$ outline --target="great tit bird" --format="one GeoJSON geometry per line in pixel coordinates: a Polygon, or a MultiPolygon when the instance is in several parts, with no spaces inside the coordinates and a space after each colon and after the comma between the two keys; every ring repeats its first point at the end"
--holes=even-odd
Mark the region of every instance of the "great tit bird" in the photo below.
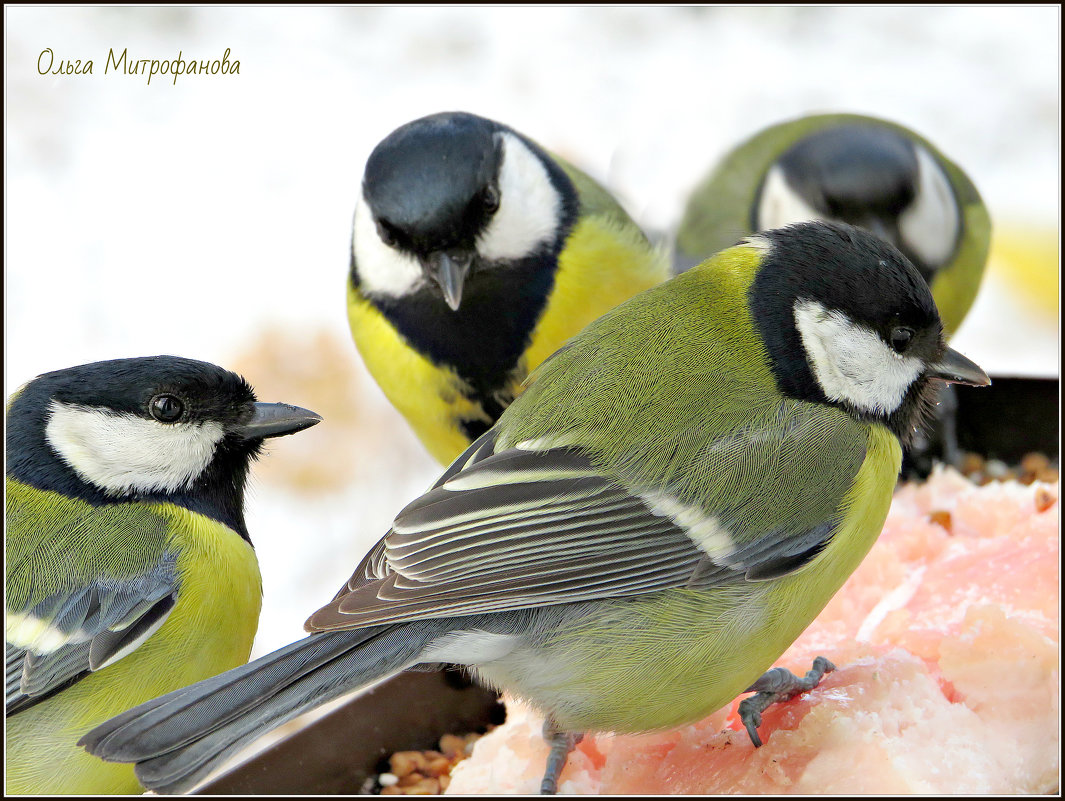
{"type": "Polygon", "coordinates": [[[730,151],[694,190],[688,202],[676,238],[678,267],[694,264],[749,233],[807,220],[833,220],[863,227],[892,243],[910,259],[931,287],[948,339],[960,326],[976,296],[987,261],[991,229],[989,215],[975,186],[962,170],[922,136],[900,125],[873,117],[851,114],[820,114],[772,125],[730,151]]]}
{"type": "Polygon", "coordinates": [[[14,393],[7,406],[6,545],[6,791],[21,794],[85,794],[142,792],[131,767],[95,760],[75,744],[88,729],[135,704],[247,662],[261,607],[261,578],[242,512],[246,475],[265,438],[298,432],[321,420],[314,412],[283,404],[258,403],[251,387],[239,376],[208,363],[167,356],[104,361],[43,374],[14,393]]]}
{"type": "MultiPolygon", "coordinates": [[[[935,304],[921,275],[895,248],[865,231],[839,224],[807,223],[759,234],[604,314],[543,363],[495,426],[473,443],[426,494],[409,504],[335,597],[307,621],[312,635],[245,666],[149,702],[89,732],[81,741],[94,755],[137,764],[137,775],[150,789],[185,791],[234,750],[299,712],[420,663],[465,664],[481,681],[527,700],[544,712],[551,752],[542,790],[552,792],[569,750],[585,731],[639,732],[700,720],[746,690],[784,696],[809,683],[766,671],[821,610],[872,547],[886,517],[905,442],[927,410],[935,381],[988,384],[981,368],[945,345],[935,304]]],[[[752,730],[765,703],[757,700],[746,712],[752,730]]]]}
{"type": "Polygon", "coordinates": [[[371,374],[433,456],[446,465],[489,428],[515,397],[529,372],[585,325],[620,302],[670,277],[666,253],[652,246],[621,206],[591,178],[506,125],[467,113],[434,114],[403,125],[380,142],[368,158],[354,218],[348,294],[349,320],[354,340],[371,374]]]}

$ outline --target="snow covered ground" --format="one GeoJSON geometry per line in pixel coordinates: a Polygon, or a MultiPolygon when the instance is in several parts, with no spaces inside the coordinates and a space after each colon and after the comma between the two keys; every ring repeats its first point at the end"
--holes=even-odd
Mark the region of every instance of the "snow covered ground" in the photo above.
{"type": "MultiPolygon", "coordinates": [[[[47,8],[5,8],[5,395],[37,373],[101,359],[169,352],[229,366],[267,330],[327,331],[348,342],[343,300],[350,221],[365,159],[375,144],[400,124],[433,111],[463,109],[504,121],[580,164],[609,185],[648,230],[666,231],[676,224],[688,191],[726,148],[765,125],[808,112],[842,110],[885,116],[919,130],[969,172],[999,223],[1057,229],[1059,220],[1060,12],[1058,7],[913,7],[883,8],[415,8],[47,8]],[[228,50],[240,73],[171,77],[103,73],[111,50],[130,59],[213,61],[228,50]],[[55,63],[93,60],[92,75],[40,74],[50,48],[55,63]]],[[[249,526],[263,565],[266,594],[257,654],[299,637],[303,618],[329,598],[400,507],[430,483],[437,469],[367,379],[364,401],[385,421],[381,440],[403,458],[364,454],[384,467],[313,503],[297,493],[255,486],[249,500],[249,526]]],[[[991,373],[1058,374],[1057,323],[1036,326],[995,287],[984,295],[955,345],[991,373]]],[[[271,449],[283,461],[287,441],[271,449]]],[[[263,397],[301,404],[300,397],[263,397]]]]}

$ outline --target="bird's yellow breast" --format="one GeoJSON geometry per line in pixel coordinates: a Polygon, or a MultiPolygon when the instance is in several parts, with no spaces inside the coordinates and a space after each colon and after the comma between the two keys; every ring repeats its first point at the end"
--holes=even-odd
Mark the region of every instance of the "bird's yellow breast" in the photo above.
{"type": "MultiPolygon", "coordinates": [[[[519,393],[528,374],[570,338],[595,319],[627,299],[669,278],[669,266],[664,254],[652,249],[639,230],[605,214],[582,217],[571,233],[560,256],[553,289],[520,358],[506,378],[499,394],[510,399],[519,393]]],[[[490,426],[494,421],[476,400],[471,399],[472,392],[460,376],[448,366],[433,363],[396,330],[386,317],[349,282],[348,287],[348,314],[353,337],[368,369],[394,407],[402,414],[430,453],[443,464],[450,464],[471,442],[460,426],[461,421],[479,420],[490,426]]]]}
{"type": "Polygon", "coordinates": [[[639,230],[610,216],[589,216],[581,219],[572,232],[560,256],[555,285],[544,311],[534,331],[524,357],[526,375],[591,322],[631,297],[668,279],[671,271],[665,255],[651,248],[639,230]]]}
{"type": "Polygon", "coordinates": [[[254,549],[230,528],[200,515],[169,504],[153,504],[154,511],[168,519],[168,549],[175,550],[181,582],[178,599],[164,625],[132,653],[8,720],[6,736],[7,793],[51,793],[82,794],[142,792],[131,765],[102,762],[75,745],[79,737],[94,726],[143,702],[247,662],[261,609],[262,584],[254,549]]]}

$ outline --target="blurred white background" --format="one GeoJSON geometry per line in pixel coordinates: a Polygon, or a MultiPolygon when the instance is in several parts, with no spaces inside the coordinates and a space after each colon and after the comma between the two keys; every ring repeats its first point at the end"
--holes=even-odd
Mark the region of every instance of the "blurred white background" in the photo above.
{"type": "Polygon", "coordinates": [[[1058,375],[1057,238],[1060,190],[1060,8],[1026,7],[763,8],[37,8],[5,7],[5,395],[37,373],[101,359],[170,352],[242,370],[264,399],[316,407],[327,419],[315,431],[273,443],[253,483],[247,520],[263,566],[266,599],[256,654],[301,637],[303,619],[332,595],[399,508],[430,483],[438,470],[366,377],[347,331],[344,302],[350,221],[365,159],[376,143],[403,122],[434,111],[462,109],[504,121],[576,162],[606,183],[646,228],[664,233],[676,225],[688,191],[724,150],[768,124],[815,111],[851,111],[891,118],[924,134],[968,172],[984,196],[999,230],[1036,231],[1055,247],[1025,294],[1011,292],[1009,272],[994,272],[955,345],[994,374],[1058,375]],[[227,47],[240,75],[159,76],[104,74],[109,48],[135,59],[219,60],[227,47]],[[290,489],[258,474],[298,456],[302,438],[323,448],[301,457],[335,474],[325,489],[290,489]],[[59,61],[93,60],[92,75],[39,75],[38,56],[47,47],[59,61]],[[323,406],[334,371],[345,388],[331,403],[356,407],[339,429],[323,406]],[[268,362],[290,342],[294,350],[280,366],[268,362]]]}

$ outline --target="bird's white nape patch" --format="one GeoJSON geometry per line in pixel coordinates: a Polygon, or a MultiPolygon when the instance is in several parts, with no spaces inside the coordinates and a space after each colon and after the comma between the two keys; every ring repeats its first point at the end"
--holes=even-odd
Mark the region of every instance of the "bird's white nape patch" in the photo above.
{"type": "Polygon", "coordinates": [[[137,492],[172,492],[190,487],[213,458],[215,447],[225,434],[221,426],[216,422],[167,424],[130,414],[117,414],[101,408],[62,403],[53,399],[50,405],[46,434],[47,443],[81,478],[111,495],[122,495],[137,492]]]}
{"type": "Polygon", "coordinates": [[[854,322],[841,312],[827,309],[816,301],[799,299],[794,306],[794,317],[812,372],[826,397],[834,401],[844,401],[863,411],[886,415],[898,408],[910,386],[923,372],[925,364],[919,359],[898,354],[873,331],[854,322]]]}
{"type": "Polygon", "coordinates": [[[757,212],[756,223],[757,230],[767,230],[779,228],[794,223],[823,220],[827,219],[818,212],[790,187],[780,166],[773,166],[766,175],[757,212]]]}
{"type": "Polygon", "coordinates": [[[393,297],[401,297],[417,289],[426,279],[417,259],[383,242],[379,235],[368,204],[364,198],[360,198],[355,209],[352,243],[359,280],[359,287],[363,294],[393,297]]]}
{"type": "Polygon", "coordinates": [[[534,251],[539,246],[554,239],[559,223],[562,200],[541,160],[514,133],[502,132],[503,154],[498,178],[500,203],[499,207],[477,241],[477,250],[481,257],[488,262],[521,258],[534,251]]]}
{"type": "Polygon", "coordinates": [[[744,238],[739,244],[743,246],[752,248],[764,256],[767,256],[772,250],[772,243],[768,238],[760,234],[753,234],[744,238]]]}
{"type": "Polygon", "coordinates": [[[910,251],[931,267],[938,267],[946,263],[954,252],[960,228],[959,208],[948,177],[924,147],[916,146],[919,174],[917,193],[913,201],[899,216],[899,229],[902,240],[910,251]]]}
{"type": "Polygon", "coordinates": [[[514,635],[497,634],[478,630],[464,630],[451,632],[436,638],[427,644],[418,657],[418,662],[440,662],[471,665],[489,663],[509,655],[518,645],[520,638],[514,635]]]}
{"type": "Polygon", "coordinates": [[[674,497],[665,493],[640,493],[639,497],[644,501],[653,514],[670,518],[675,524],[683,529],[693,542],[717,564],[724,566],[737,566],[729,559],[735,550],[735,543],[729,531],[714,517],[695,506],[683,503],[674,497]]]}

